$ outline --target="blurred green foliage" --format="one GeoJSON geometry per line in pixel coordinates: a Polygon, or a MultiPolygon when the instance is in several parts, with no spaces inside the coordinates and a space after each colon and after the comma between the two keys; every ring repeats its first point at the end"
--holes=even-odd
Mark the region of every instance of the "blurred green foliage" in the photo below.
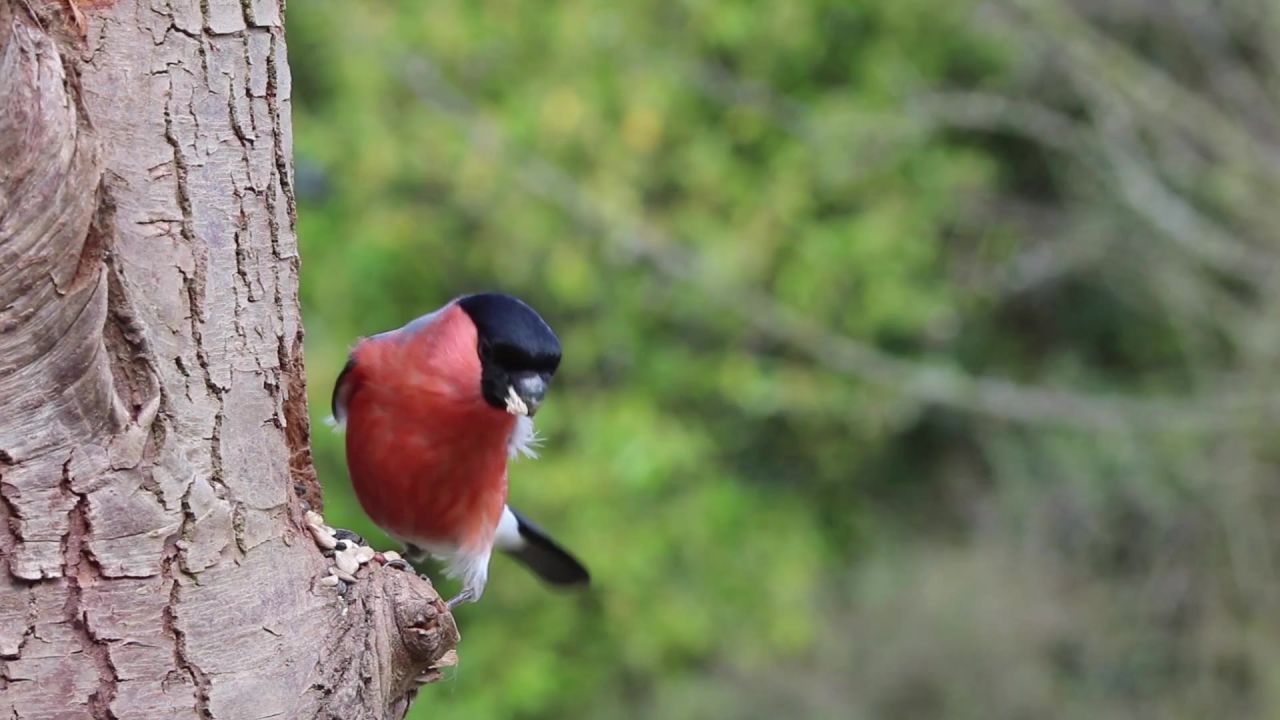
{"type": "MultiPolygon", "coordinates": [[[[1121,64],[1112,45],[1147,32],[1141,19],[1078,16],[1059,3],[895,0],[787,2],[340,2],[299,0],[288,7],[308,365],[316,421],[354,338],[397,326],[461,293],[495,288],[526,298],[560,333],[566,357],[540,421],[544,457],[512,467],[512,500],[582,555],[597,580],[588,596],[554,597],[506,559],[496,560],[485,602],[460,610],[461,664],[447,682],[425,690],[412,717],[1199,717],[1226,696],[1241,713],[1278,711],[1275,654],[1242,639],[1275,602],[1214,573],[1241,505],[1263,511],[1246,479],[1226,510],[1205,501],[1210,452],[1251,478],[1266,471],[1257,425],[1224,439],[1216,405],[1200,407],[1267,363],[1271,345],[1245,342],[1254,314],[1265,318],[1271,296],[1213,264],[1256,244],[1255,167],[1151,108],[1143,92],[1182,66],[1184,37],[1172,30],[1121,64]],[[1238,237],[1197,254],[1175,226],[1187,217],[1142,206],[1116,148],[1151,160],[1163,189],[1238,237]],[[1106,76],[1088,64],[1099,57],[1133,71],[1106,76]],[[1166,594],[1208,587],[1180,606],[1166,594]]],[[[340,436],[318,430],[314,443],[330,521],[377,538],[346,483],[340,436]]],[[[1198,75],[1184,89],[1191,98],[1215,84],[1198,75]]]]}

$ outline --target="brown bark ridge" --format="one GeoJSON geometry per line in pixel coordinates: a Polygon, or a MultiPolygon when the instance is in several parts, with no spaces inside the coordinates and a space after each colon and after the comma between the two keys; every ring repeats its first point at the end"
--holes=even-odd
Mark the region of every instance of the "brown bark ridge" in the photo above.
{"type": "Polygon", "coordinates": [[[280,0],[128,0],[75,7],[64,0],[0,0],[0,718],[400,718],[417,687],[451,659],[458,631],[430,584],[411,574],[367,566],[345,598],[318,583],[328,566],[306,531],[302,513],[318,495],[309,452],[297,286],[298,265],[292,186],[289,87],[280,0]]]}

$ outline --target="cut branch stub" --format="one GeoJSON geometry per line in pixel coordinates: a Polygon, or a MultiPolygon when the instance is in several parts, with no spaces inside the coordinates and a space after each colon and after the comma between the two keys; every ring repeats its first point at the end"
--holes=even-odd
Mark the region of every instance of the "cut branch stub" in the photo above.
{"type": "Polygon", "coordinates": [[[336,661],[326,663],[324,672],[312,690],[326,700],[321,704],[329,708],[376,707],[387,717],[402,717],[419,686],[439,679],[441,670],[457,662],[453,650],[460,637],[452,616],[429,582],[409,572],[371,565],[369,570],[362,570],[358,581],[347,593],[348,610],[331,634],[335,644],[327,652],[336,661]]]}

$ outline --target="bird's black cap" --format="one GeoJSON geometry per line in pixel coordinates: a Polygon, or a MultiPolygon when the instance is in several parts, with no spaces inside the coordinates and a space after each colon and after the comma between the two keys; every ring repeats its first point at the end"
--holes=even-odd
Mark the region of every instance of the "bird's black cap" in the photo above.
{"type": "Polygon", "coordinates": [[[554,373],[560,362],[561,348],[558,338],[545,321],[529,306],[515,297],[498,293],[482,293],[459,298],[458,303],[476,325],[482,349],[487,346],[491,359],[511,371],[526,370],[554,373]]]}
{"type": "Polygon", "coordinates": [[[509,388],[539,387],[535,397],[526,398],[535,409],[547,384],[556,371],[561,360],[561,347],[558,339],[547,323],[529,306],[517,298],[502,293],[483,293],[461,297],[457,303],[471,318],[478,331],[478,350],[483,370],[482,391],[488,404],[504,409],[509,388]]]}

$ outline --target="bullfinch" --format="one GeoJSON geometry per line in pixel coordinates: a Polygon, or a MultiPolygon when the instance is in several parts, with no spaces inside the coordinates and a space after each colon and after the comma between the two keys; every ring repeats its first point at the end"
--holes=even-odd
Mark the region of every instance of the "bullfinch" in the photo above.
{"type": "Polygon", "coordinates": [[[544,399],[561,359],[561,345],[551,328],[531,307],[515,297],[495,292],[462,296],[400,328],[362,339],[355,346],[335,385],[332,401],[333,418],[345,428],[347,465],[357,498],[372,521],[393,537],[405,543],[408,557],[430,554],[445,563],[447,576],[461,580],[462,591],[447,603],[451,607],[478,600],[485,589],[491,554],[495,548],[506,552],[553,586],[588,585],[590,576],[583,565],[534,524],[508,506],[508,460],[520,455],[535,456],[533,418],[544,399]]]}

